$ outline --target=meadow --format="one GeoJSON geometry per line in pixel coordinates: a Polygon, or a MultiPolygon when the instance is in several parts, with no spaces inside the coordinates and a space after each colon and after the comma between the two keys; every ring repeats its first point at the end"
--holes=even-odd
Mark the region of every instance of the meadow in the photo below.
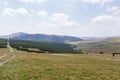
{"type": "MultiPolygon", "coordinates": [[[[120,55],[116,55],[116,59],[112,59],[112,55],[110,54],[87,54],[89,55],[83,54],[47,54],[43,53],[39,54],[33,53],[28,52],[20,51],[14,49],[14,54],[15,52],[16,56],[14,59],[0,67],[0,80],[120,80],[120,55]]],[[[0,53],[5,51],[5,49],[0,49],[0,53]]]]}
{"type": "Polygon", "coordinates": [[[120,51],[120,42],[114,42],[104,41],[101,41],[97,42],[81,42],[74,44],[77,45],[77,49],[80,50],[81,50],[86,53],[97,53],[101,52],[106,53],[119,53],[120,51]]]}
{"type": "MultiPolygon", "coordinates": [[[[44,41],[31,41],[27,40],[29,41],[25,40],[11,40],[10,38],[9,42],[10,46],[16,49],[29,52],[45,53],[78,53],[74,50],[73,45],[64,43],[54,42],[50,42],[46,41],[48,42],[44,41]]],[[[8,47],[6,46],[7,44],[7,39],[1,39],[0,37],[0,48],[4,48],[8,47]]]]}

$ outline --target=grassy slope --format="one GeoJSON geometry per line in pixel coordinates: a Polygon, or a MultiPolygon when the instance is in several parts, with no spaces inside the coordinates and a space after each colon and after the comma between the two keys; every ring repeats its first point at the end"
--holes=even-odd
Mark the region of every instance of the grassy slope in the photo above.
{"type": "Polygon", "coordinates": [[[82,42],[77,44],[77,49],[83,50],[84,52],[93,53],[103,52],[107,53],[120,52],[120,42],[106,42],[103,41],[99,42],[82,42]]]}
{"type": "MultiPolygon", "coordinates": [[[[11,46],[18,49],[19,47],[19,50],[21,46],[23,50],[25,50],[31,48],[38,49],[40,53],[43,52],[47,52],[45,51],[52,53],[69,53],[67,52],[71,53],[75,52],[72,47],[71,45],[63,43],[51,42],[42,41],[38,42],[32,41],[18,40],[11,40],[9,41],[11,46]]],[[[4,48],[3,47],[5,48],[7,44],[7,40],[5,39],[0,39],[0,48],[4,48]]]]}
{"type": "Polygon", "coordinates": [[[10,40],[10,45],[15,48],[19,48],[20,46],[24,49],[25,48],[34,48],[39,49],[45,52],[46,51],[53,53],[63,53],[72,52],[70,53],[74,52],[73,47],[72,49],[71,45],[63,43],[49,42],[40,41],[40,42],[31,41],[19,40],[10,40]]]}
{"type": "Polygon", "coordinates": [[[120,38],[118,37],[115,38],[114,36],[113,38],[101,39],[97,38],[99,39],[93,39],[84,41],[76,42],[72,42],[68,44],[72,44],[77,45],[77,49],[79,50],[83,50],[84,52],[91,53],[97,53],[101,52],[110,53],[116,52],[120,53],[120,38]]]}
{"type": "Polygon", "coordinates": [[[10,51],[6,48],[0,48],[0,56],[4,54],[4,53],[8,53],[10,51]]]}
{"type": "Polygon", "coordinates": [[[117,38],[111,38],[107,39],[107,41],[112,42],[120,42],[120,37],[115,37],[117,38]]]}
{"type": "MultiPolygon", "coordinates": [[[[61,55],[57,56],[59,55],[41,54],[30,54],[26,52],[18,51],[14,51],[17,53],[17,57],[13,60],[1,67],[0,68],[0,80],[119,80],[120,78],[120,63],[119,61],[109,60],[105,59],[107,58],[111,58],[111,54],[102,54],[104,55],[96,54],[92,54],[88,55],[82,54],[76,54],[72,55],[72,54],[61,55]]],[[[120,61],[120,55],[117,55],[117,59],[119,59],[120,61]]]]}

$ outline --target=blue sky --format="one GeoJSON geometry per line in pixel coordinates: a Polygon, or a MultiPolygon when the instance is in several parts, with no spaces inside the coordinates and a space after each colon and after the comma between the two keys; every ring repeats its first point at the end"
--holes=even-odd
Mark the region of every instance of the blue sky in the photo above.
{"type": "Polygon", "coordinates": [[[3,35],[10,34],[16,32],[38,33],[48,34],[67,35],[75,36],[80,37],[102,37],[109,36],[107,37],[116,36],[120,36],[120,4],[120,0],[1,0],[0,3],[0,34],[3,35]]]}

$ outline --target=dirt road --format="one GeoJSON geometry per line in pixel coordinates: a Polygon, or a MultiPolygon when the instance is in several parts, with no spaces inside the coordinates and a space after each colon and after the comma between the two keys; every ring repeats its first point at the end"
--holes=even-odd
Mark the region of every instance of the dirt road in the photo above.
{"type": "Polygon", "coordinates": [[[0,59],[4,59],[2,58],[9,56],[9,54],[12,54],[9,58],[1,62],[0,61],[0,66],[1,66],[13,59],[15,56],[14,52],[12,48],[9,43],[9,39],[8,37],[7,44],[7,48],[9,49],[9,53],[7,55],[5,52],[3,56],[0,56],[0,59]]]}

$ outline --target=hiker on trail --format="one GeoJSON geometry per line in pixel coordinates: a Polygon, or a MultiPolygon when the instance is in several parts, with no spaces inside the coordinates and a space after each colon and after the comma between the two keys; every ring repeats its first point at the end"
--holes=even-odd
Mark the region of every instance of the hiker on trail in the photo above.
{"type": "Polygon", "coordinates": [[[87,55],[89,54],[87,53],[86,53],[87,55]]]}
{"type": "Polygon", "coordinates": [[[113,60],[115,57],[115,53],[112,53],[113,60]]]}

